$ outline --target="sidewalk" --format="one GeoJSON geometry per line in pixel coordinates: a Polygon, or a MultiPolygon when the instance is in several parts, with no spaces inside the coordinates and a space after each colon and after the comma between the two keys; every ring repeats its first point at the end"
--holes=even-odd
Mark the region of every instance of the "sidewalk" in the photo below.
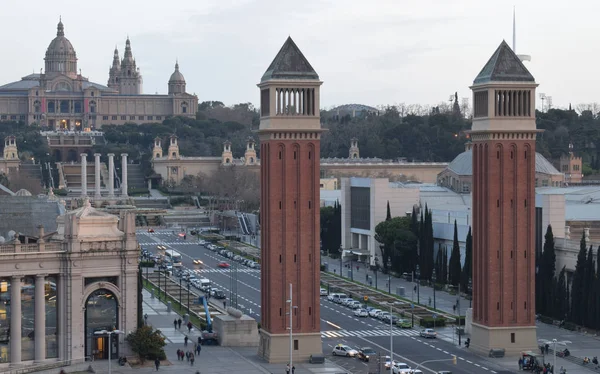
{"type": "MultiPolygon", "coordinates": [[[[150,292],[143,290],[143,312],[148,315],[148,324],[161,331],[166,339],[165,352],[168,360],[162,362],[158,372],[164,372],[188,374],[194,374],[198,371],[203,374],[211,373],[218,374],[233,373],[260,374],[285,373],[285,364],[269,364],[260,359],[257,355],[257,347],[231,348],[227,347],[204,345],[193,366],[185,360],[180,362],[176,356],[177,349],[192,350],[200,332],[194,327],[189,334],[183,323],[181,329],[174,329],[173,320],[181,317],[176,313],[167,311],[167,306],[155,298],[151,298],[150,292]],[[184,345],[184,338],[186,334],[190,339],[186,348],[184,345]]],[[[295,363],[297,374],[342,373],[347,373],[343,369],[327,360],[325,365],[313,365],[306,363],[295,363]]],[[[111,372],[115,374],[134,373],[143,374],[157,372],[150,361],[143,367],[132,368],[128,366],[120,366],[113,359],[111,372]]],[[[82,366],[63,368],[68,373],[78,373],[84,370],[90,363],[96,373],[108,373],[108,360],[91,362],[82,366]]],[[[43,372],[45,374],[57,374],[61,369],[55,369],[43,372]]]]}

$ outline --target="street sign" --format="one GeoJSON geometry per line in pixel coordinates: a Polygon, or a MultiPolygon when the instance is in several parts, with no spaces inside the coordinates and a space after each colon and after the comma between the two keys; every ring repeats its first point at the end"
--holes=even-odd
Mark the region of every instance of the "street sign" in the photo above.
{"type": "Polygon", "coordinates": [[[363,299],[365,302],[368,301],[369,297],[365,295],[363,298],[363,299]]]}
{"type": "Polygon", "coordinates": [[[433,316],[433,319],[437,319],[437,314],[433,314],[432,318],[433,316]]]}

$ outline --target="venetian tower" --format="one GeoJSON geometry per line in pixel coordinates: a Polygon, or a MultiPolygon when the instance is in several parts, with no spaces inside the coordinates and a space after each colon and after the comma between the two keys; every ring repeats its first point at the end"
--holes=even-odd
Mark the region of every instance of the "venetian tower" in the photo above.
{"type": "Polygon", "coordinates": [[[253,138],[248,136],[247,141],[247,147],[244,155],[244,159],[245,165],[254,165],[256,162],[256,157],[255,142],[253,138]]]}
{"type": "Polygon", "coordinates": [[[471,339],[471,348],[487,354],[490,349],[505,349],[508,355],[537,348],[535,316],[535,234],[535,144],[537,132],[535,118],[535,93],[537,85],[533,77],[507,43],[503,41],[475,79],[471,88],[473,92],[474,115],[471,133],[473,158],[473,319],[471,339]]]}
{"type": "Polygon", "coordinates": [[[154,140],[154,145],[152,153],[153,154],[153,158],[159,158],[163,157],[162,140],[160,137],[156,137],[154,140]]]}
{"type": "Polygon", "coordinates": [[[260,125],[259,129],[261,161],[261,212],[262,216],[261,255],[262,262],[261,279],[261,322],[259,355],[270,362],[289,362],[292,353],[294,361],[305,361],[313,354],[322,354],[320,331],[319,214],[319,193],[320,143],[321,131],[319,105],[319,91],[322,81],[292,39],[288,38],[263,76],[258,86],[260,90],[260,125]],[[290,326],[293,333],[293,350],[289,342],[290,326]]]}

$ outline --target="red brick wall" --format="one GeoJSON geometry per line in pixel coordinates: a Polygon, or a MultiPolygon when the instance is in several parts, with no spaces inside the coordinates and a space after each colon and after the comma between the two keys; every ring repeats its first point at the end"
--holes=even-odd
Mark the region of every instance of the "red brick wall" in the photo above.
{"type": "Polygon", "coordinates": [[[279,334],[286,333],[289,322],[288,310],[289,284],[293,284],[293,305],[299,307],[294,310],[293,327],[295,333],[320,332],[319,289],[320,285],[319,210],[319,173],[320,147],[317,133],[310,134],[298,133],[298,139],[293,139],[288,134],[285,139],[270,139],[261,141],[261,255],[262,259],[261,278],[261,310],[262,328],[271,333],[279,334]]]}
{"type": "Polygon", "coordinates": [[[535,249],[534,245],[535,191],[535,134],[531,140],[521,134],[517,137],[506,134],[498,136],[500,140],[473,141],[473,318],[474,322],[492,327],[505,326],[526,326],[535,324],[535,249]]]}

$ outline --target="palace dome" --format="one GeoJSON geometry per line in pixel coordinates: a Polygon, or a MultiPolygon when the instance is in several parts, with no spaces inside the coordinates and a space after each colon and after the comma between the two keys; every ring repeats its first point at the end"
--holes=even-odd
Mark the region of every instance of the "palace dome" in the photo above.
{"type": "Polygon", "coordinates": [[[175,70],[170,77],[169,82],[185,82],[185,79],[181,72],[179,71],[179,67],[178,63],[176,63],[175,68],[175,70]]]}
{"type": "Polygon", "coordinates": [[[50,43],[47,49],[46,54],[47,58],[51,56],[69,54],[76,55],[75,51],[71,43],[64,35],[64,27],[62,22],[60,21],[57,27],[57,35],[50,43]]]}
{"type": "Polygon", "coordinates": [[[57,28],[57,35],[50,43],[47,49],[45,57],[45,70],[46,74],[53,72],[57,72],[75,77],[77,73],[77,60],[76,53],[70,41],[65,37],[63,21],[59,21],[57,28]]]}

